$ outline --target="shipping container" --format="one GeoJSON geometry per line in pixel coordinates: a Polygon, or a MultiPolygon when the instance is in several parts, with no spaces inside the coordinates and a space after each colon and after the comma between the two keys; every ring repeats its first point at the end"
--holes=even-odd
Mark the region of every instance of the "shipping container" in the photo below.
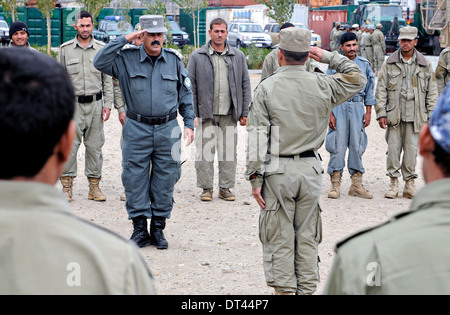
{"type": "Polygon", "coordinates": [[[314,30],[314,33],[319,34],[322,39],[322,49],[330,50],[330,34],[334,24],[334,22],[347,21],[348,10],[310,10],[309,15],[309,29],[314,30]]]}

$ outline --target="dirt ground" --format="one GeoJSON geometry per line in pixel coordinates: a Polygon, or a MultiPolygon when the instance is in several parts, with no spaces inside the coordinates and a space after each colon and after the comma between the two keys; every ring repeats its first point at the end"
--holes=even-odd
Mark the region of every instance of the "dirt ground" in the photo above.
{"type": "MultiPolygon", "coordinates": [[[[199,198],[201,191],[196,185],[196,175],[194,165],[194,145],[187,147],[182,142],[182,160],[187,160],[182,166],[182,175],[180,181],[176,184],[174,196],[175,202],[171,218],[167,220],[165,234],[169,244],[169,250],[159,250],[154,247],[148,247],[140,249],[154,275],[157,294],[172,295],[263,295],[273,294],[273,289],[266,286],[263,269],[262,250],[258,235],[258,224],[259,208],[251,196],[251,187],[243,176],[245,170],[246,132],[245,127],[238,126],[238,160],[236,186],[232,191],[236,194],[236,202],[227,202],[217,198],[218,187],[215,187],[213,202],[202,202],[199,198]]],[[[340,199],[334,200],[328,199],[327,195],[330,185],[329,175],[324,173],[321,197],[323,228],[323,240],[319,248],[321,281],[315,294],[322,294],[334,257],[334,247],[336,243],[351,234],[365,228],[384,222],[394,215],[407,209],[412,201],[401,197],[393,200],[385,199],[384,195],[389,184],[389,179],[385,174],[385,156],[387,147],[384,137],[385,131],[379,128],[373,110],[371,124],[367,129],[369,144],[363,158],[366,173],[363,179],[364,186],[374,194],[373,200],[365,200],[347,195],[351,180],[345,168],[340,199]]],[[[71,204],[75,214],[94,223],[114,231],[128,239],[132,232],[132,223],[128,219],[124,203],[118,199],[123,190],[121,179],[121,151],[120,146],[121,128],[116,111],[112,110],[110,120],[105,123],[105,132],[106,142],[103,149],[104,161],[101,187],[108,200],[102,203],[87,200],[88,183],[84,173],[84,146],[80,147],[78,160],[79,172],[74,184],[74,199],[71,204]]],[[[421,159],[419,156],[417,167],[420,176],[416,183],[417,189],[424,185],[421,173],[421,159]]],[[[322,146],[320,152],[325,170],[328,163],[329,155],[322,146]]],[[[260,73],[252,71],[251,76],[253,89],[259,81],[260,73]]]]}

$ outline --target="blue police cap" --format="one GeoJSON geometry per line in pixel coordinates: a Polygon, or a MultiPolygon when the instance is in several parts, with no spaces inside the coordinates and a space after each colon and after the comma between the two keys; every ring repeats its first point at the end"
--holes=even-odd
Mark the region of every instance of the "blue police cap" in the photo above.
{"type": "Polygon", "coordinates": [[[429,126],[431,134],[436,143],[438,143],[446,152],[450,154],[450,82],[440,96],[438,100],[435,108],[430,118],[429,126]]]}

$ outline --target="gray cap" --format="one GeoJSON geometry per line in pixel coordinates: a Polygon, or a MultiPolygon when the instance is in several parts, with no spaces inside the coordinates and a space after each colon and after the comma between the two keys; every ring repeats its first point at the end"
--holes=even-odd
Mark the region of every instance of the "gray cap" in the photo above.
{"type": "Polygon", "coordinates": [[[400,34],[398,38],[398,40],[405,39],[410,40],[415,40],[418,34],[418,29],[415,27],[408,26],[406,27],[400,28],[400,34]]]}
{"type": "Polygon", "coordinates": [[[436,104],[435,108],[432,113],[430,119],[429,123],[430,127],[430,131],[433,138],[446,152],[450,154],[450,85],[449,83],[442,93],[436,104]]]}
{"type": "Polygon", "coordinates": [[[279,48],[289,51],[294,52],[309,52],[311,43],[311,31],[303,29],[296,27],[289,27],[291,28],[286,28],[280,31],[280,39],[279,48]]]}
{"type": "Polygon", "coordinates": [[[164,24],[164,17],[160,15],[144,15],[139,17],[139,22],[141,29],[143,29],[148,33],[164,33],[168,31],[164,24]]]}

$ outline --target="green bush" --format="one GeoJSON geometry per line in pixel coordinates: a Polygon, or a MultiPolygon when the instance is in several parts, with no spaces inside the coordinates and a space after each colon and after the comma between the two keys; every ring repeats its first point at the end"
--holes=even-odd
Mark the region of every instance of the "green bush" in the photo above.
{"type": "Polygon", "coordinates": [[[265,49],[256,47],[253,45],[251,45],[246,48],[242,48],[241,46],[240,50],[245,54],[247,61],[247,65],[249,69],[262,69],[265,57],[273,50],[269,49],[265,49]]]}
{"type": "MultiPolygon", "coordinates": [[[[47,45],[44,46],[32,45],[32,47],[41,52],[45,54],[47,54],[47,45]]],[[[51,49],[51,57],[55,58],[55,60],[58,54],[57,49],[51,49]]]]}
{"type": "MultiPolygon", "coordinates": [[[[246,57],[247,61],[247,65],[249,69],[262,69],[265,57],[273,50],[269,49],[259,48],[252,45],[244,49],[241,47],[240,49],[246,57]]],[[[181,50],[175,45],[170,45],[166,48],[172,48],[178,50],[183,56],[183,63],[186,68],[191,54],[196,50],[194,46],[190,45],[185,45],[181,50]]]]}

